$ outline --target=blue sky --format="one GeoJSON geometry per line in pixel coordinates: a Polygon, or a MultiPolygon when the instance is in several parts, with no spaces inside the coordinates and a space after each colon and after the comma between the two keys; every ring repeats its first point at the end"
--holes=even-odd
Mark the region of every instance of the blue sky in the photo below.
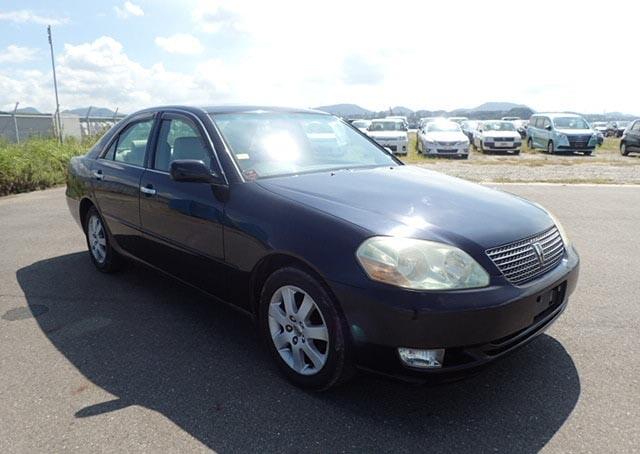
{"type": "Polygon", "coordinates": [[[508,101],[524,103],[538,110],[619,111],[640,114],[640,103],[632,87],[637,84],[633,66],[626,66],[623,55],[637,47],[637,20],[640,10],[636,2],[561,2],[544,0],[534,3],[504,0],[415,2],[402,0],[390,3],[326,0],[321,2],[228,0],[147,0],[84,2],[69,1],[0,0],[0,110],[16,102],[43,110],[53,109],[50,64],[46,36],[46,23],[53,25],[62,109],[93,105],[128,111],[162,103],[259,103],[304,106],[352,102],[374,110],[395,105],[430,109],[472,107],[486,101],[508,101]]]}

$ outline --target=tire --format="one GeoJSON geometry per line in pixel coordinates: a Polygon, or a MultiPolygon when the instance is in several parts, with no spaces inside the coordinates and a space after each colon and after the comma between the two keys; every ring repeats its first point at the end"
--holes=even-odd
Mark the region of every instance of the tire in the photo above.
{"type": "Polygon", "coordinates": [[[554,154],[555,150],[555,148],[554,144],[552,140],[550,140],[547,145],[547,153],[551,155],[554,154]]]}
{"type": "Polygon", "coordinates": [[[463,154],[462,156],[461,154],[461,159],[467,159],[469,158],[469,154],[463,154]]]}
{"type": "Polygon", "coordinates": [[[620,152],[622,156],[628,156],[629,152],[627,148],[626,142],[625,144],[623,141],[620,145],[620,152]]]}
{"type": "Polygon", "coordinates": [[[486,149],[485,151],[484,145],[482,141],[480,141],[480,149],[481,153],[486,154],[488,153],[486,149]]]}
{"type": "Polygon", "coordinates": [[[529,150],[533,150],[534,149],[533,142],[531,138],[530,137],[527,141],[527,146],[529,150]]]}
{"type": "Polygon", "coordinates": [[[85,234],[90,257],[93,263],[98,270],[104,273],[112,273],[117,271],[122,268],[123,261],[122,257],[113,249],[108,231],[105,222],[95,207],[91,207],[88,211],[85,218],[85,234]]]}
{"type": "Polygon", "coordinates": [[[520,150],[515,150],[513,154],[515,155],[519,155],[520,154],[520,150]]]}
{"type": "Polygon", "coordinates": [[[423,150],[422,142],[419,137],[419,135],[418,134],[416,146],[417,152],[418,154],[422,154],[423,150]]]}
{"type": "Polygon", "coordinates": [[[283,375],[296,386],[317,391],[322,391],[343,383],[353,376],[355,370],[351,356],[352,347],[347,324],[343,317],[337,304],[331,296],[315,278],[297,268],[287,267],[274,272],[266,281],[261,292],[259,310],[259,321],[262,333],[269,350],[283,375]]]}
{"type": "Polygon", "coordinates": [[[586,151],[585,151],[582,153],[586,156],[590,156],[592,155],[592,151],[590,150],[586,151]]]}

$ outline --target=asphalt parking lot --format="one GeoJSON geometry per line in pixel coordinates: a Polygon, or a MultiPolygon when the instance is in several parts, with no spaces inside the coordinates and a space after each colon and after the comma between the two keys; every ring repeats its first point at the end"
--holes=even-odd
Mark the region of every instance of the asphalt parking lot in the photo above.
{"type": "Polygon", "coordinates": [[[93,270],[81,233],[66,209],[63,188],[0,199],[0,452],[175,452],[215,450],[221,452],[419,452],[428,451],[509,452],[635,452],[640,446],[640,186],[511,185],[498,187],[542,203],[560,217],[582,256],[580,283],[565,314],[545,335],[479,375],[465,381],[433,387],[409,385],[365,374],[342,387],[323,394],[306,393],[290,386],[276,372],[249,319],[141,266],[131,266],[123,273],[107,276],[93,270]]]}

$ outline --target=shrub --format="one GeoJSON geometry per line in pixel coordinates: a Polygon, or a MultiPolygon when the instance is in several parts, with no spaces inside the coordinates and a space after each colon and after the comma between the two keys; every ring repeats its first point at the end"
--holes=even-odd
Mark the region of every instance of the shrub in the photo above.
{"type": "Polygon", "coordinates": [[[93,140],[80,141],[69,138],[62,144],[52,138],[33,138],[19,144],[0,142],[0,196],[46,188],[61,184],[65,181],[68,163],[71,157],[85,153],[93,143],[93,140]]]}

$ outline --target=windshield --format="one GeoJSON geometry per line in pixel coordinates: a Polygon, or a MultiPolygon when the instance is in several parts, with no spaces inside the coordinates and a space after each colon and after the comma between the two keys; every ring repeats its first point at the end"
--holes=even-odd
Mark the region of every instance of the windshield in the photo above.
{"type": "Polygon", "coordinates": [[[369,127],[369,131],[404,131],[405,129],[404,123],[401,121],[373,121],[369,127]]]}
{"type": "Polygon", "coordinates": [[[245,178],[251,179],[323,170],[375,166],[398,165],[394,159],[353,129],[335,117],[321,114],[291,113],[254,112],[250,113],[219,114],[212,117],[233,154],[245,178]]]}
{"type": "Polygon", "coordinates": [[[590,129],[588,124],[583,118],[579,117],[558,117],[553,120],[554,124],[557,129],[590,129]]]}
{"type": "Polygon", "coordinates": [[[516,129],[512,122],[504,121],[500,121],[498,122],[487,122],[483,124],[483,129],[486,131],[515,131],[516,129]]]}
{"type": "Polygon", "coordinates": [[[455,123],[451,122],[434,122],[427,125],[427,132],[460,132],[461,130],[459,125],[455,123]]]}

